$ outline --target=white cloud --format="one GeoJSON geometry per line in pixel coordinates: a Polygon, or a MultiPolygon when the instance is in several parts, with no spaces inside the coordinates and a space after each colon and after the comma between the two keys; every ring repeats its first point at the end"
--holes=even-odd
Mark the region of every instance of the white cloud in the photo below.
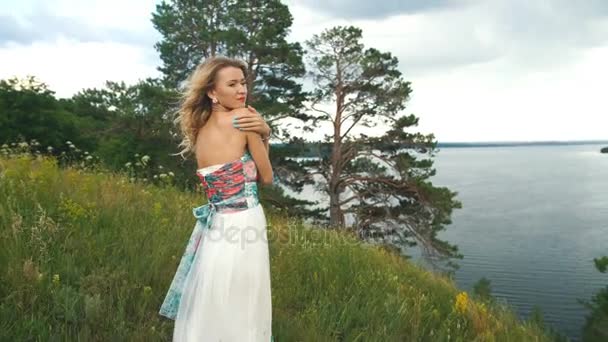
{"type": "Polygon", "coordinates": [[[0,70],[0,78],[21,77],[28,75],[34,75],[40,80],[49,85],[51,89],[55,91],[58,97],[69,97],[84,88],[94,87],[99,88],[103,87],[106,80],[121,81],[128,83],[134,83],[139,79],[144,79],[148,77],[157,76],[155,65],[150,63],[146,51],[138,47],[119,43],[90,42],[86,43],[61,38],[51,42],[36,42],[26,46],[13,44],[0,48],[0,65],[9,66],[0,70]]]}
{"type": "Polygon", "coordinates": [[[318,19],[308,7],[302,13],[298,7],[292,36],[305,40],[324,29],[337,25],[354,25],[362,28],[364,46],[390,52],[398,57],[404,78],[411,81],[414,91],[406,113],[413,113],[420,117],[418,129],[424,133],[434,133],[438,141],[511,141],[608,139],[604,128],[608,126],[608,117],[603,113],[602,84],[608,75],[608,69],[603,61],[608,58],[608,18],[602,2],[573,3],[560,0],[540,2],[493,0],[489,1],[471,1],[465,6],[454,6],[447,10],[396,14],[382,20],[372,19],[345,20],[337,10],[333,20],[326,13],[318,19]]]}
{"type": "Polygon", "coordinates": [[[47,15],[59,18],[76,18],[93,26],[101,28],[122,28],[134,30],[139,30],[147,27],[151,27],[150,20],[151,13],[155,8],[155,3],[160,1],[140,0],[131,0],[127,1],[117,0],[90,0],[86,1],[68,0],[56,0],[51,3],[44,0],[24,0],[24,1],[0,3],[0,13],[7,15],[14,15],[23,19],[34,16],[43,16],[47,15]]]}
{"type": "Polygon", "coordinates": [[[446,74],[422,77],[413,82],[414,93],[409,110],[420,116],[420,130],[433,133],[441,141],[515,141],[607,139],[606,130],[608,118],[603,112],[604,92],[602,83],[608,76],[608,68],[604,67],[608,54],[608,47],[591,48],[582,52],[582,59],[562,69],[531,71],[525,74],[514,74],[510,77],[510,67],[504,61],[460,69],[446,74]]]}
{"type": "Polygon", "coordinates": [[[18,76],[34,75],[47,84],[60,97],[68,97],[85,88],[94,87],[103,87],[106,80],[134,83],[141,78],[160,76],[156,68],[161,63],[153,45],[160,35],[153,27],[150,18],[155,6],[154,1],[142,0],[131,0],[126,2],[117,0],[91,1],[58,0],[50,4],[43,0],[22,1],[17,4],[0,4],[0,16],[14,19],[17,25],[0,26],[0,65],[6,66],[0,69],[0,78],[18,76]]]}

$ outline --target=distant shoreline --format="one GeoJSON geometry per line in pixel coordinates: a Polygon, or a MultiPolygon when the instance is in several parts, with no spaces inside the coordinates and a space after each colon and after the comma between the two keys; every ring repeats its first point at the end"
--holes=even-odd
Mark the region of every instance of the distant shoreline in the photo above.
{"type": "Polygon", "coordinates": [[[517,146],[539,146],[562,145],[587,145],[608,144],[608,140],[590,140],[586,141],[536,141],[524,142],[526,141],[512,142],[501,141],[493,142],[438,142],[437,147],[451,148],[452,147],[494,147],[517,146]]]}

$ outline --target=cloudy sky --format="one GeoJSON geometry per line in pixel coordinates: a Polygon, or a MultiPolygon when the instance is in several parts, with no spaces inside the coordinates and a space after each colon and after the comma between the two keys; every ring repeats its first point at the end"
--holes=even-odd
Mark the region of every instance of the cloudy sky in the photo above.
{"type": "MultiPolygon", "coordinates": [[[[439,142],[474,141],[519,141],[608,139],[608,115],[606,100],[602,102],[608,71],[608,0],[408,0],[288,0],[294,20],[290,40],[303,42],[324,29],[337,25],[355,25],[363,29],[364,45],[397,55],[405,79],[411,81],[414,92],[405,113],[414,113],[421,119],[416,131],[434,133],[439,142]]],[[[106,80],[134,83],[139,79],[158,76],[159,57],[152,45],[161,38],[149,21],[158,1],[132,0],[57,0],[52,3],[41,0],[22,0],[18,2],[2,0],[0,6],[0,78],[34,75],[52,87],[59,97],[68,97],[86,87],[102,87],[106,80]]]]}

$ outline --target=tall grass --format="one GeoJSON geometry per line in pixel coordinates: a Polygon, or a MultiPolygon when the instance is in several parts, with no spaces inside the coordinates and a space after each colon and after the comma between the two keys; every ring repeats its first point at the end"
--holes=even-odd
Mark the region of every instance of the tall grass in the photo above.
{"type": "MultiPolygon", "coordinates": [[[[206,202],[199,194],[180,192],[174,188],[130,183],[126,176],[109,172],[59,168],[54,159],[42,157],[0,157],[0,337],[2,341],[57,341],[71,340],[94,341],[165,341],[171,338],[173,323],[157,313],[194,224],[191,208],[206,202]]],[[[265,209],[269,224],[272,281],[273,333],[276,342],[296,341],[547,341],[551,338],[536,323],[519,321],[509,308],[473,300],[456,288],[450,280],[420,268],[390,251],[362,243],[345,233],[305,228],[300,222],[265,209]]]]}

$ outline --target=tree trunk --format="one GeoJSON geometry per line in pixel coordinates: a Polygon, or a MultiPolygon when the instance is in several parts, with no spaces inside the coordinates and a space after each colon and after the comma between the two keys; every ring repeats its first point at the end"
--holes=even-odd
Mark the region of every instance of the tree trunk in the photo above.
{"type": "Polygon", "coordinates": [[[337,69],[337,77],[338,81],[335,92],[336,100],[336,114],[334,124],[334,132],[332,153],[331,166],[331,171],[329,183],[330,211],[330,225],[333,227],[344,228],[344,218],[341,206],[340,205],[340,188],[338,184],[341,175],[342,145],[342,141],[340,140],[341,132],[341,116],[343,103],[342,90],[342,80],[339,60],[336,65],[337,69]]]}
{"type": "Polygon", "coordinates": [[[330,226],[337,228],[344,228],[344,216],[341,208],[339,204],[339,194],[332,192],[330,195],[330,226]]]}
{"type": "Polygon", "coordinates": [[[337,135],[338,139],[334,136],[334,141],[332,150],[331,170],[328,188],[330,201],[330,225],[334,227],[344,228],[344,224],[343,215],[340,204],[340,189],[338,183],[341,174],[340,161],[342,157],[341,144],[339,140],[340,133],[340,129],[338,126],[335,130],[335,135],[337,135]]]}

